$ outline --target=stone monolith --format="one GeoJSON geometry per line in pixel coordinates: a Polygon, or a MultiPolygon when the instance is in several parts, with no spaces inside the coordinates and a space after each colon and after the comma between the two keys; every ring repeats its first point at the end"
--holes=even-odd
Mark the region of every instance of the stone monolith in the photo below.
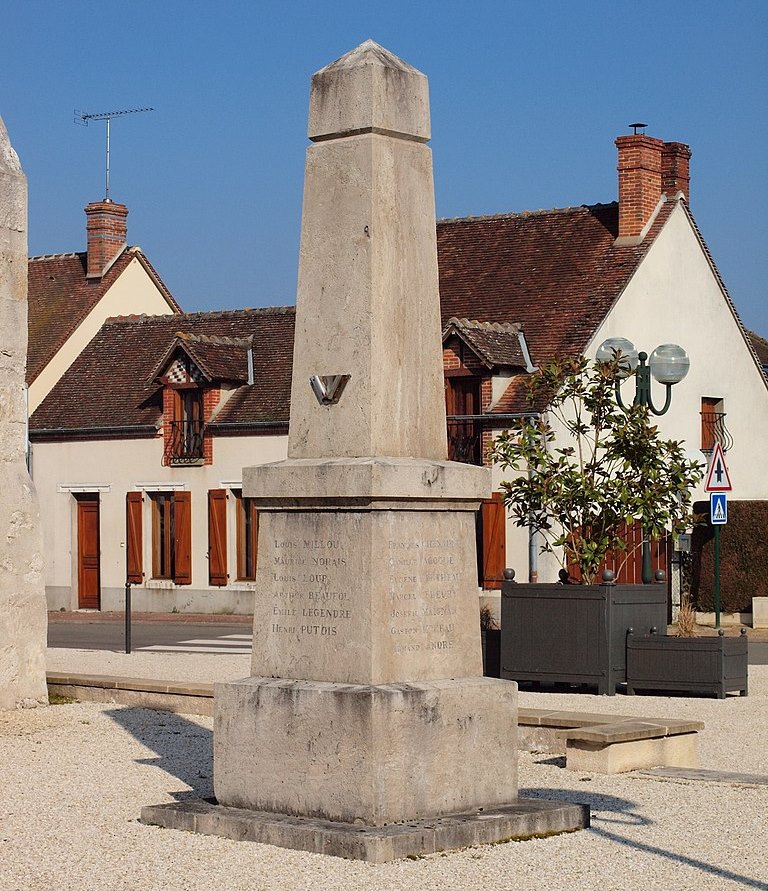
{"type": "Polygon", "coordinates": [[[369,40],[312,78],[298,287],[288,457],[285,461],[243,470],[243,493],[255,499],[260,512],[251,678],[215,686],[214,785],[217,804],[156,806],[141,812],[148,822],[374,860],[583,825],[583,809],[548,803],[523,806],[517,797],[516,684],[482,676],[474,513],[491,489],[489,469],[447,461],[434,201],[426,76],[369,40]]]}
{"type": "Polygon", "coordinates": [[[0,711],[47,703],[45,664],[47,617],[43,573],[42,538],[36,494],[26,466],[26,404],[24,387],[27,347],[27,184],[17,156],[11,145],[3,122],[0,117],[0,711]]]}

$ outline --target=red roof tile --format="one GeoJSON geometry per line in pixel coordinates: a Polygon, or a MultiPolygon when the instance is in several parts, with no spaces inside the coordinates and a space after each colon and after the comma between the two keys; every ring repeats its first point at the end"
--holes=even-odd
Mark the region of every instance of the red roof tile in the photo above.
{"type": "Polygon", "coordinates": [[[515,323],[481,322],[472,320],[451,318],[443,334],[443,341],[453,333],[457,334],[489,368],[508,366],[525,369],[528,365],[520,342],[521,332],[520,326],[515,323]]]}
{"type": "Polygon", "coordinates": [[[254,384],[240,387],[225,404],[215,419],[217,426],[259,422],[287,423],[288,418],[293,344],[294,308],[276,308],[176,315],[122,317],[108,320],[34,413],[30,421],[30,431],[109,429],[158,425],[161,414],[160,388],[151,378],[152,371],[179,331],[192,335],[244,339],[253,336],[254,384]]]}

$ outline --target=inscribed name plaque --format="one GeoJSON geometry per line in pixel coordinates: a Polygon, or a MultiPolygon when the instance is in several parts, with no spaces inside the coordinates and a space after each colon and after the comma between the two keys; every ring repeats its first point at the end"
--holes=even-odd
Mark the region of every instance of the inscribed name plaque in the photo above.
{"type": "Polygon", "coordinates": [[[474,554],[474,515],[470,512],[425,511],[416,513],[387,511],[296,512],[265,512],[261,515],[252,674],[354,683],[388,683],[407,677],[413,680],[480,675],[479,625],[476,619],[477,581],[474,554]]]}

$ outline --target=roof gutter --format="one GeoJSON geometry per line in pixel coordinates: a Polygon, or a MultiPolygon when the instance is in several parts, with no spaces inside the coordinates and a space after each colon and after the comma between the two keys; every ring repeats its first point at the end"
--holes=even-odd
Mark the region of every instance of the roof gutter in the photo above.
{"type": "Polygon", "coordinates": [[[145,436],[156,435],[160,429],[155,425],[130,425],[126,426],[104,427],[42,428],[30,428],[30,440],[42,437],[77,436],[92,438],[120,435],[127,436],[145,436]]]}
{"type": "Polygon", "coordinates": [[[446,415],[448,421],[470,421],[493,420],[517,420],[527,418],[535,419],[541,417],[542,412],[535,412],[505,413],[491,413],[468,415],[446,415]]]}
{"type": "Polygon", "coordinates": [[[214,432],[217,430],[237,430],[258,429],[280,427],[287,427],[289,422],[286,420],[270,420],[266,421],[234,422],[211,422],[206,427],[214,432]]]}

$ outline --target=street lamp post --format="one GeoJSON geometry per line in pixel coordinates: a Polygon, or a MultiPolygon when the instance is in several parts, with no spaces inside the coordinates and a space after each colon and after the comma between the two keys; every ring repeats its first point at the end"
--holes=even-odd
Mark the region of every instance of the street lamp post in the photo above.
{"type": "MultiPolygon", "coordinates": [[[[597,350],[596,357],[598,361],[609,361],[617,358],[624,372],[616,381],[615,388],[617,404],[625,411],[629,410],[621,395],[621,388],[623,380],[634,372],[636,384],[634,399],[632,405],[646,406],[654,415],[661,416],[667,412],[671,403],[671,390],[673,385],[683,380],[687,374],[690,366],[690,361],[684,349],[676,344],[661,344],[649,355],[642,351],[638,353],[631,341],[620,337],[613,337],[605,340],[597,350]],[[666,387],[664,406],[658,409],[653,402],[651,388],[651,376],[666,387]]],[[[643,529],[642,556],[642,582],[649,585],[653,579],[649,537],[643,529]]]]}

